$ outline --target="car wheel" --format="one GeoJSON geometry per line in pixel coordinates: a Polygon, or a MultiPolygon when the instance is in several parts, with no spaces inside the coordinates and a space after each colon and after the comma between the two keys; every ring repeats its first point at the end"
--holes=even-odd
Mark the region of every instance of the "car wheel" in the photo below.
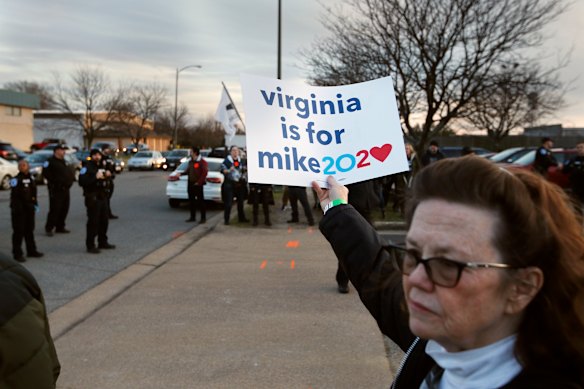
{"type": "Polygon", "coordinates": [[[169,206],[172,208],[178,208],[180,205],[180,201],[178,199],[174,199],[170,198],[169,201],[169,206]]]}
{"type": "Polygon", "coordinates": [[[0,188],[4,190],[6,190],[10,189],[10,184],[11,176],[9,175],[7,175],[3,177],[0,183],[0,188]]]}
{"type": "Polygon", "coordinates": [[[133,168],[131,167],[128,168],[129,171],[133,171],[133,168]]]}
{"type": "Polygon", "coordinates": [[[153,171],[155,167],[153,162],[150,166],[150,170],[153,171]]]}

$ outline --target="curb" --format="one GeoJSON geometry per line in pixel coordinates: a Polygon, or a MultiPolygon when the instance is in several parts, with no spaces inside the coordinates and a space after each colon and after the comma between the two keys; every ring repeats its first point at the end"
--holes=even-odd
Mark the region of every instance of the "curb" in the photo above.
{"type": "Polygon", "coordinates": [[[80,295],[68,303],[60,307],[48,315],[51,332],[54,340],[58,339],[141,280],[155,270],[183,252],[216,227],[223,218],[222,212],[210,218],[205,225],[199,224],[173,240],[143,257],[116,274],[80,295]]]}

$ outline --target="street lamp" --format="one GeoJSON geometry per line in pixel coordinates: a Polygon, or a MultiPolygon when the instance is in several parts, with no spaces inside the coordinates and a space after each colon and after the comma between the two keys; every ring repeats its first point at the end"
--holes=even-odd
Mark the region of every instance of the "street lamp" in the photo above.
{"type": "Polygon", "coordinates": [[[177,107],[178,101],[178,89],[179,73],[187,69],[192,68],[202,68],[202,66],[200,65],[188,65],[184,67],[179,69],[178,67],[176,70],[175,95],[174,119],[173,140],[173,149],[176,148],[177,144],[177,121],[178,111],[177,107]]]}

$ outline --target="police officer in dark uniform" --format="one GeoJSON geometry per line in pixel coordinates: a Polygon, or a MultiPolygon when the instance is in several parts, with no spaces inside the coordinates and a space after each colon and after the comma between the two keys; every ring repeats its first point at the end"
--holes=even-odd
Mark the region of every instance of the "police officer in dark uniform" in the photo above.
{"type": "Polygon", "coordinates": [[[75,179],[74,173],[72,169],[68,167],[64,158],[65,154],[65,147],[59,143],[53,152],[53,156],[46,161],[43,166],[43,177],[48,181],[49,203],[49,210],[45,227],[46,235],[53,236],[53,229],[58,233],[69,233],[70,231],[65,228],[65,220],[67,216],[70,204],[70,189],[75,179]]]}
{"type": "Polygon", "coordinates": [[[547,136],[542,139],[542,145],[537,149],[533,166],[535,171],[547,178],[548,168],[552,166],[557,166],[562,169],[562,165],[558,163],[551,150],[553,146],[553,140],[547,136]]]}
{"type": "Polygon", "coordinates": [[[270,218],[269,213],[269,205],[274,204],[273,191],[272,185],[268,184],[261,184],[249,183],[250,190],[248,203],[252,204],[253,216],[252,222],[253,226],[257,226],[258,222],[259,204],[263,205],[262,206],[264,217],[264,224],[267,226],[271,226],[270,218]]]}
{"type": "Polygon", "coordinates": [[[202,157],[200,154],[200,149],[197,147],[192,147],[190,152],[191,156],[186,172],[188,176],[188,194],[190,206],[190,218],[185,221],[188,222],[196,222],[197,207],[201,214],[200,222],[201,224],[206,223],[206,208],[204,194],[204,187],[208,173],[208,164],[202,157]]]}
{"type": "Polygon", "coordinates": [[[116,174],[115,167],[115,162],[111,156],[112,150],[110,146],[106,144],[102,148],[102,164],[104,169],[110,172],[110,175],[107,181],[107,185],[106,190],[108,197],[108,215],[109,219],[118,219],[118,216],[114,215],[111,210],[111,197],[113,196],[114,188],[114,182],[116,174]]]}
{"type": "Polygon", "coordinates": [[[83,187],[88,219],[87,223],[86,244],[87,252],[92,253],[100,253],[100,249],[113,249],[116,245],[109,244],[107,234],[109,221],[108,214],[109,216],[107,192],[108,180],[111,175],[111,173],[103,168],[101,163],[102,155],[100,150],[94,149],[90,153],[90,159],[80,171],[79,184],[83,187]],[[95,241],[96,236],[98,241],[98,245],[96,248],[95,241]]]}
{"type": "Polygon", "coordinates": [[[581,213],[584,209],[584,141],[582,141],[577,144],[577,156],[574,157],[568,160],[565,164],[562,171],[566,173],[570,174],[570,181],[573,199],[576,201],[576,205],[581,213]]]}
{"type": "Polygon", "coordinates": [[[20,262],[25,262],[21,245],[24,238],[28,257],[42,257],[43,253],[37,251],[36,244],[34,239],[35,217],[35,213],[38,208],[36,184],[29,172],[29,164],[25,159],[18,162],[18,175],[10,181],[11,191],[10,202],[13,233],[12,237],[13,253],[14,259],[20,262]]]}

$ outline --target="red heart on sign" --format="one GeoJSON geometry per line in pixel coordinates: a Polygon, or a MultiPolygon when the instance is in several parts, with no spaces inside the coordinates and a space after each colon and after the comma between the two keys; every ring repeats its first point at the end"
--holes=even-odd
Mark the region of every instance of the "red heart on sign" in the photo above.
{"type": "Polygon", "coordinates": [[[390,144],[386,144],[381,147],[374,147],[370,149],[370,153],[372,157],[373,157],[381,162],[383,162],[387,157],[390,153],[392,149],[392,145],[390,144]]]}

